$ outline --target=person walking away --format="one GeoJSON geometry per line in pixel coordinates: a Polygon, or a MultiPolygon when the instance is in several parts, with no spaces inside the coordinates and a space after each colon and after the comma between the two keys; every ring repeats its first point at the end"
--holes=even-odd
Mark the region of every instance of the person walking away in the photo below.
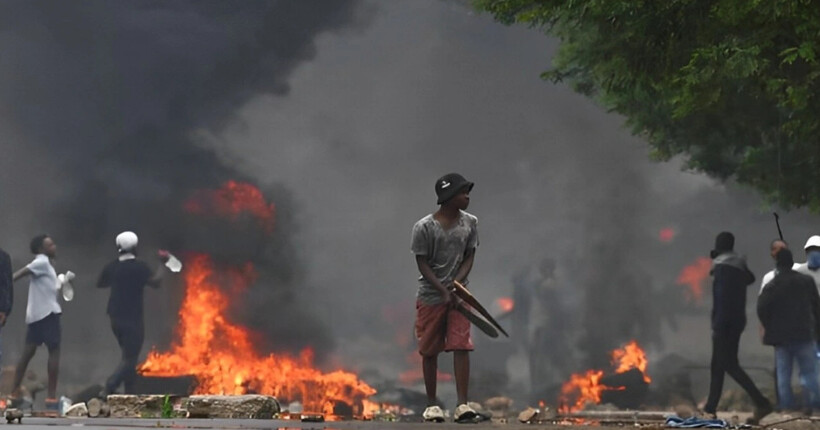
{"type": "Polygon", "coordinates": [[[768,285],[758,299],[757,314],[765,330],[764,343],[775,347],[775,362],[777,377],[777,392],[781,411],[795,410],[795,404],[791,386],[793,363],[797,361],[805,401],[803,403],[804,411],[808,415],[820,405],[820,388],[818,381],[817,362],[815,358],[816,341],[820,332],[820,296],[812,278],[792,269],[794,263],[791,251],[785,248],[777,254],[777,275],[768,285]]]}
{"type": "MultiPolygon", "coordinates": [[[[117,259],[107,264],[104,268],[97,282],[97,288],[110,288],[111,291],[107,307],[107,313],[110,319],[112,330],[121,350],[121,361],[107,380],[100,395],[103,399],[109,394],[116,392],[119,386],[124,385],[125,394],[134,394],[136,375],[136,368],[144,340],[144,289],[146,285],[155,288],[160,287],[165,271],[164,265],[160,265],[153,272],[145,262],[137,258],[138,236],[129,230],[118,235],[115,240],[119,255],[117,259]]],[[[160,255],[161,260],[168,261],[167,253],[160,255]]]]}
{"type": "Polygon", "coordinates": [[[738,353],[740,337],[745,327],[746,288],[756,279],[747,266],[745,258],[734,252],[734,236],[729,232],[722,232],[716,236],[715,247],[710,254],[713,259],[712,273],[713,277],[712,344],[712,351],[709,394],[703,410],[708,417],[716,416],[717,407],[722,393],[724,378],[727,373],[743,388],[752,399],[755,405],[754,414],[749,420],[749,424],[758,424],[761,418],[773,411],[770,401],[760,392],[746,372],[741,368],[738,359],[738,353]]]}

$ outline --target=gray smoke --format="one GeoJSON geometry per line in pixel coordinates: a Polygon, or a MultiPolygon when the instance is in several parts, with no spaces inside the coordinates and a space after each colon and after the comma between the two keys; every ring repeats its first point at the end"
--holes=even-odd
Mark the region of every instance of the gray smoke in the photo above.
{"type": "MultiPolygon", "coordinates": [[[[294,292],[302,273],[302,260],[291,239],[297,226],[289,190],[272,182],[260,184],[269,199],[277,205],[277,227],[268,238],[251,221],[230,225],[224,221],[186,215],[181,204],[198,189],[217,188],[230,179],[258,182],[228,164],[201,143],[201,135],[221,130],[251,97],[263,93],[285,98],[293,70],[316,56],[316,37],[365,22],[369,13],[356,1],[195,1],[70,2],[44,1],[8,1],[0,3],[0,70],[5,78],[0,85],[0,104],[3,114],[2,149],[3,245],[13,256],[16,268],[28,261],[24,245],[34,234],[47,230],[61,246],[58,270],[72,269],[80,274],[77,302],[65,305],[65,335],[68,378],[103,367],[108,372],[114,362],[82,357],[88,349],[107,351],[101,355],[117,357],[104,314],[107,293],[92,288],[103,263],[114,256],[113,238],[120,230],[133,229],[141,236],[146,259],[155,263],[151,251],[160,245],[181,253],[208,252],[223,262],[254,261],[262,277],[238,306],[237,319],[263,334],[265,348],[294,350],[311,344],[322,355],[333,345],[325,325],[316,319],[294,292]]],[[[167,345],[171,338],[181,291],[171,280],[163,291],[148,294],[148,344],[167,345]]],[[[24,328],[15,318],[6,341],[11,358],[24,328]]],[[[23,317],[26,290],[18,286],[14,317],[23,317]]]]}
{"type": "MultiPolygon", "coordinates": [[[[31,234],[45,228],[64,241],[64,260],[71,258],[70,247],[94,248],[92,260],[111,252],[111,236],[129,222],[143,230],[143,237],[173,238],[179,247],[223,245],[223,259],[259,253],[233,244],[260,243],[234,239],[254,231],[222,230],[184,216],[170,203],[185,198],[192,189],[216,185],[228,177],[280,185],[266,190],[280,211],[276,235],[259,246],[274,286],[238,306],[251,306],[251,326],[272,328],[271,343],[290,338],[329,344],[333,336],[339,363],[388,378],[419,365],[406,360],[414,355],[411,335],[417,272],[408,248],[411,224],[436,208],[432,182],[443,173],[457,170],[476,183],[470,211],[478,216],[481,241],[471,282],[476,295],[486,303],[511,294],[512,275],[546,257],[555,258],[573,341],[570,351],[549,351],[573,357],[561,374],[608,365],[608,351],[634,337],[647,346],[651,360],[673,351],[705,364],[708,358],[710,288],[703,306],[687,305],[675,280],[682,267],[707,254],[718,231],[732,230],[758,278],[769,269],[768,243],[777,234],[769,209],[751,192],[678,170],[679,163],[649,163],[646,145],[623,129],[622,120],[565,87],[541,81],[537,75],[547,67],[557,42],[533,30],[502,26],[452,1],[382,2],[369,25],[360,31],[324,33],[356,22],[364,7],[342,2],[243,3],[240,12],[233,3],[47,3],[4,3],[4,19],[0,66],[20,79],[1,83],[3,149],[14,157],[0,157],[0,193],[15,205],[0,212],[4,236],[20,251],[31,234]],[[657,232],[670,226],[678,233],[672,243],[660,243],[657,232]],[[312,313],[306,315],[295,303],[310,302],[312,313]]],[[[501,385],[506,394],[526,392],[525,364],[512,343],[486,340],[477,332],[473,386],[479,394],[501,385]],[[484,378],[508,370],[511,379],[499,385],[484,378]]],[[[798,249],[815,227],[816,219],[803,212],[782,213],[786,238],[798,249]]],[[[772,356],[748,333],[741,348],[744,359],[772,356]]],[[[150,297],[160,314],[174,315],[176,299],[172,295],[150,297]]],[[[154,327],[155,338],[170,331],[171,317],[167,327],[154,327]]],[[[81,341],[107,335],[106,326],[81,341]]],[[[77,318],[77,328],[87,323],[86,315],[77,318]]]]}
{"type": "MultiPolygon", "coordinates": [[[[591,367],[609,368],[609,350],[634,338],[646,346],[652,360],[674,351],[708,364],[710,287],[701,306],[688,305],[676,279],[682,268],[710,251],[716,233],[727,228],[737,233],[739,250],[750,255],[750,267],[760,276],[769,269],[768,242],[777,234],[770,212],[753,193],[680,170],[678,161],[658,165],[649,161],[647,145],[623,128],[623,120],[563,86],[541,81],[537,75],[548,67],[556,42],[538,32],[518,27],[504,27],[455,3],[430,1],[382,4],[374,24],[360,34],[322,39],[316,61],[294,75],[288,99],[259,97],[241,109],[242,123],[212,137],[212,147],[238,158],[237,165],[253,176],[289,185],[303,213],[298,241],[309,252],[306,291],[331,322],[340,341],[339,353],[387,376],[418,367],[404,359],[414,348],[404,342],[411,333],[417,272],[409,248],[410,227],[418,219],[435,209],[434,180],[443,173],[457,170],[476,183],[470,211],[478,216],[481,241],[471,281],[478,298],[491,304],[495,298],[510,295],[513,273],[548,256],[557,259],[562,294],[567,296],[574,350],[553,352],[572,356],[573,368],[562,369],[564,375],[591,367]],[[671,243],[659,242],[658,231],[669,226],[678,233],[671,243]],[[272,138],[289,144],[270,147],[272,138]]],[[[476,332],[475,387],[489,386],[481,376],[509,369],[512,376],[527,368],[512,344],[487,340],[476,332]]],[[[799,211],[788,215],[787,237],[799,247],[812,229],[812,218],[799,211]]],[[[767,360],[771,357],[750,334],[741,348],[767,360]]],[[[512,378],[507,394],[525,391],[527,378],[512,378]]]]}

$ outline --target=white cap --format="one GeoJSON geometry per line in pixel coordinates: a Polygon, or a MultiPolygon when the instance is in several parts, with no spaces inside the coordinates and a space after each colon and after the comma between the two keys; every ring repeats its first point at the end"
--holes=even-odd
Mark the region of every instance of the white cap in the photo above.
{"type": "Polygon", "coordinates": [[[130,251],[136,248],[138,241],[138,237],[134,232],[126,231],[119,234],[116,238],[116,245],[120,251],[130,251]]]}
{"type": "Polygon", "coordinates": [[[806,243],[803,249],[807,249],[811,247],[820,247],[820,235],[814,235],[809,238],[806,243]]]}

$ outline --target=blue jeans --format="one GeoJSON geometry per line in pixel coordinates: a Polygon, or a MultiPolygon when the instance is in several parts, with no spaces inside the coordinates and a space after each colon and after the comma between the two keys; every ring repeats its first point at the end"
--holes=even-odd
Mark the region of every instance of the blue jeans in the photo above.
{"type": "Polygon", "coordinates": [[[775,361],[777,376],[777,388],[780,410],[795,410],[795,405],[791,385],[793,365],[794,361],[797,361],[804,398],[803,406],[807,408],[820,409],[820,385],[818,385],[818,369],[816,355],[817,347],[814,341],[786,344],[775,346],[775,361]]]}

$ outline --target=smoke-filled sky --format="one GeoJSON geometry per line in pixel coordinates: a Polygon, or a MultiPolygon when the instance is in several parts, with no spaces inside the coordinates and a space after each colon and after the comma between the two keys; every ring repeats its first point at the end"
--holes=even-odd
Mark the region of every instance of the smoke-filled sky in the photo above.
{"type": "MultiPolygon", "coordinates": [[[[42,230],[52,232],[61,247],[61,265],[84,267],[90,280],[112,250],[113,234],[125,228],[139,229],[145,243],[186,247],[207,242],[200,231],[175,232],[187,223],[172,206],[195,190],[233,177],[258,183],[278,205],[281,221],[265,257],[248,256],[266,267],[270,284],[256,286],[250,322],[269,336],[271,348],[306,338],[334,348],[333,363],[395,372],[408,366],[396,360],[397,338],[410,333],[417,273],[409,248],[411,224],[435,209],[434,179],[455,170],[476,183],[469,211],[479,217],[480,244],[471,281],[476,294],[487,302],[510,293],[513,273],[544,257],[556,258],[563,290],[578,317],[566,328],[583,334],[579,324],[599,324],[603,331],[580,342],[578,357],[594,364],[599,353],[632,337],[652,339],[645,325],[657,323],[671,303],[650,298],[674,288],[679,269],[710,250],[716,232],[732,229],[758,278],[769,268],[768,243],[777,234],[770,214],[753,194],[718,184],[700,175],[681,172],[677,163],[653,164],[647,160],[647,146],[622,128],[622,120],[565,87],[539,80],[539,73],[548,67],[556,42],[533,30],[502,26],[458,3],[431,0],[398,2],[56,2],[5,2],[0,5],[0,113],[0,200],[0,245],[12,254],[16,267],[27,262],[27,239],[42,230]],[[656,236],[664,226],[677,229],[675,241],[662,245],[656,236]],[[302,313],[272,302],[294,299],[302,313]]],[[[101,347],[115,348],[104,318],[104,295],[89,288],[66,308],[65,340],[77,339],[87,320],[98,324],[101,347]]],[[[681,329],[653,348],[654,353],[700,349],[691,358],[703,359],[708,343],[707,312],[695,333],[681,329]]],[[[168,343],[174,311],[173,293],[148,295],[146,305],[167,316],[169,324],[148,325],[154,341],[168,343]]],[[[787,238],[799,248],[817,221],[802,212],[782,215],[787,238]]],[[[13,332],[21,333],[26,288],[18,283],[13,332]]],[[[22,339],[19,335],[4,337],[7,364],[22,339]]],[[[757,340],[747,334],[744,343],[754,348],[757,340]]],[[[220,250],[218,235],[208,250],[220,250]]],[[[82,348],[63,353],[80,357],[82,348]]]]}

